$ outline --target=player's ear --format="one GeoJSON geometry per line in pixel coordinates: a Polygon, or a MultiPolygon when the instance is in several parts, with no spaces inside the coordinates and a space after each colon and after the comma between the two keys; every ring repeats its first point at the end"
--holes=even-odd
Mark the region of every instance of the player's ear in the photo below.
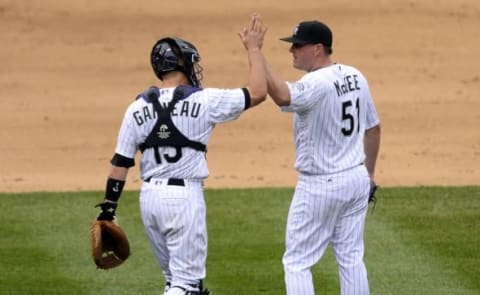
{"type": "Polygon", "coordinates": [[[324,55],[328,56],[332,54],[332,48],[320,43],[316,45],[320,46],[319,47],[320,53],[324,55]]]}
{"type": "Polygon", "coordinates": [[[324,55],[326,52],[324,45],[320,43],[318,43],[314,45],[316,55],[324,55]]]}

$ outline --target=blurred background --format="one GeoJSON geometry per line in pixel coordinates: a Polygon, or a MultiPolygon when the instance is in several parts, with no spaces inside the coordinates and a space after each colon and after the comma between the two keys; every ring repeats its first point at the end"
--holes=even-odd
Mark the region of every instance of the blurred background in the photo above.
{"type": "MultiPolygon", "coordinates": [[[[149,64],[150,49],[157,39],[169,35],[185,38],[196,45],[201,55],[204,69],[204,87],[230,88],[243,86],[246,80],[247,59],[237,34],[247,23],[252,12],[260,13],[268,30],[263,50],[268,61],[287,80],[295,80],[305,74],[294,69],[287,44],[277,39],[291,34],[297,22],[315,19],[325,22],[332,28],[334,36],[334,61],[358,67],[368,79],[382,124],[382,143],[377,169],[377,182],[382,186],[451,185],[480,184],[480,41],[477,37],[480,24],[480,2],[472,0],[446,1],[368,0],[354,3],[345,0],[307,1],[246,0],[239,2],[215,0],[166,2],[156,0],[118,1],[0,0],[0,192],[103,190],[116,142],[117,133],[126,107],[146,88],[157,83],[149,64]]],[[[206,187],[290,187],[296,183],[291,114],[282,114],[270,100],[256,108],[248,111],[237,121],[217,126],[210,143],[207,157],[211,174],[206,183],[206,187]]],[[[126,189],[139,189],[140,183],[137,166],[131,169],[126,189]]]]}

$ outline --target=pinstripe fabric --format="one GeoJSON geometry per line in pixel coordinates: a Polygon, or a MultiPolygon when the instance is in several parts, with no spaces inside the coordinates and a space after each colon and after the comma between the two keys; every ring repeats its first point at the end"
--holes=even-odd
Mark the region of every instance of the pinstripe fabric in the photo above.
{"type": "Polygon", "coordinates": [[[145,230],[156,258],[164,273],[166,280],[175,285],[197,284],[199,280],[204,278],[206,273],[205,267],[207,248],[206,212],[201,181],[186,181],[185,186],[169,186],[166,181],[152,179],[150,183],[143,183],[140,198],[140,208],[145,230]]]}
{"type": "MultiPolygon", "coordinates": [[[[234,120],[238,118],[245,106],[245,98],[241,89],[221,89],[207,88],[192,94],[188,99],[178,102],[172,114],[172,120],[176,127],[189,139],[203,143],[207,145],[213,130],[216,124],[234,120]]],[[[138,99],[129,106],[125,114],[120,130],[115,152],[129,158],[134,158],[139,146],[147,137],[155,124],[156,119],[152,104],[147,102],[142,99],[138,99]]],[[[182,157],[176,163],[168,163],[164,161],[160,164],[155,161],[153,149],[148,149],[143,153],[141,161],[141,178],[145,179],[152,176],[163,177],[171,177],[193,179],[205,179],[209,173],[204,153],[186,148],[182,152],[182,157]]],[[[168,103],[172,98],[174,88],[160,89],[159,102],[168,103]]],[[[170,147],[159,148],[160,154],[175,155],[175,149],[170,147]]]]}
{"type": "MultiPolygon", "coordinates": [[[[171,285],[170,292],[198,291],[197,285],[206,275],[207,240],[206,213],[203,191],[203,180],[209,175],[205,153],[189,148],[181,148],[180,151],[172,147],[158,147],[159,158],[155,158],[153,148],[145,150],[141,157],[140,172],[142,179],[149,179],[149,182],[143,182],[140,194],[140,206],[142,221],[153,251],[166,279],[171,285]],[[183,179],[185,186],[168,184],[168,178],[183,179]]],[[[242,89],[220,89],[209,88],[199,90],[177,103],[171,114],[173,123],[179,131],[189,139],[207,145],[212,132],[216,124],[236,120],[245,109],[246,98],[242,89]]],[[[153,105],[141,98],[133,102],[126,110],[119,133],[115,152],[125,157],[133,159],[139,148],[153,129],[157,120],[153,105]]],[[[174,88],[159,89],[159,102],[164,105],[172,99],[174,88]]],[[[165,136],[164,130],[158,129],[159,136],[165,136]]]]}
{"type": "Polygon", "coordinates": [[[338,263],[341,293],[345,295],[369,295],[369,289],[366,269],[363,260],[364,247],[363,240],[364,226],[368,203],[370,180],[366,167],[362,164],[365,159],[365,154],[363,142],[365,131],[377,125],[379,121],[366,79],[358,70],[350,66],[339,64],[336,64],[308,73],[295,83],[287,83],[291,96],[290,105],[281,107],[283,112],[294,112],[294,138],[296,153],[295,167],[299,174],[299,178],[289,211],[286,233],[286,248],[283,258],[287,295],[315,295],[310,268],[322,258],[328,245],[332,246],[338,263]]]}
{"type": "Polygon", "coordinates": [[[360,72],[354,68],[346,65],[336,64],[307,74],[295,83],[288,83],[292,99],[290,105],[280,108],[285,112],[294,112],[294,139],[296,151],[295,167],[299,172],[311,174],[324,174],[333,173],[348,169],[364,161],[365,157],[363,145],[363,135],[365,130],[377,125],[379,121],[366,80],[360,72]],[[359,90],[348,92],[339,96],[333,82],[343,83],[346,76],[355,76],[357,80],[356,84],[359,90]],[[345,137],[341,129],[350,128],[350,120],[346,120],[343,116],[352,116],[354,123],[351,135],[345,137]],[[355,105],[358,99],[358,107],[355,105]]]}
{"type": "Polygon", "coordinates": [[[288,215],[286,237],[286,248],[283,259],[287,294],[307,295],[314,294],[312,279],[310,268],[320,260],[328,245],[332,245],[338,263],[342,294],[368,294],[368,283],[363,258],[364,249],[363,242],[364,223],[368,205],[369,177],[365,167],[361,165],[355,168],[339,173],[328,175],[312,175],[300,174],[288,215]]]}

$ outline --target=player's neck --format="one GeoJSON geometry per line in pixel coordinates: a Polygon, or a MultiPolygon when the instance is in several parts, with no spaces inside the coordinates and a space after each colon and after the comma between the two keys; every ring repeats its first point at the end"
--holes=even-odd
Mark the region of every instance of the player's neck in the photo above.
{"type": "Polygon", "coordinates": [[[180,85],[188,85],[190,84],[188,80],[184,74],[181,72],[175,71],[165,75],[161,84],[161,88],[167,88],[176,87],[180,85]]]}
{"type": "Polygon", "coordinates": [[[328,67],[334,64],[334,63],[330,57],[331,56],[325,56],[327,57],[318,60],[312,67],[308,72],[312,72],[322,68],[328,67]]]}

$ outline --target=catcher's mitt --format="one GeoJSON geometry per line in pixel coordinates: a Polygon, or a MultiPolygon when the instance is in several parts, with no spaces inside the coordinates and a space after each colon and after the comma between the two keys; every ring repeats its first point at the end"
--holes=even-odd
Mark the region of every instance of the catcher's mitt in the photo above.
{"type": "Polygon", "coordinates": [[[92,250],[92,254],[94,261],[98,268],[105,269],[109,269],[120,265],[130,256],[130,246],[126,235],[119,225],[115,221],[99,220],[95,220],[91,227],[92,250]]]}

